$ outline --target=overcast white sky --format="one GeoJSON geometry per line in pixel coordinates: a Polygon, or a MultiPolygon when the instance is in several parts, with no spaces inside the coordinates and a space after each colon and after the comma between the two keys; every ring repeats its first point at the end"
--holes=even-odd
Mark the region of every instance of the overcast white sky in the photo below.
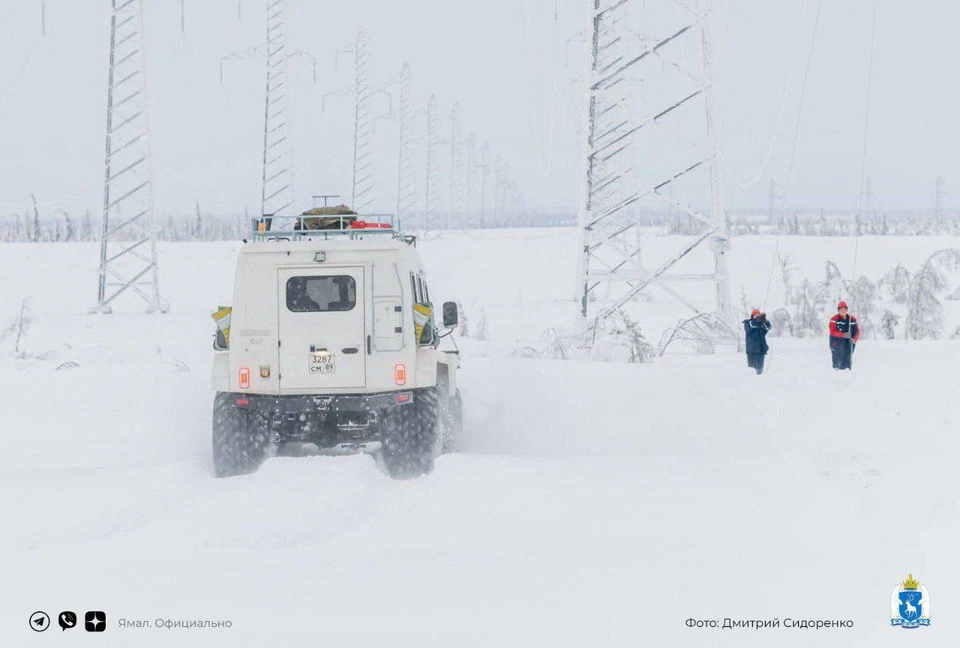
{"type": "MultiPolygon", "coordinates": [[[[459,99],[465,127],[510,162],[531,207],[576,210],[579,163],[574,105],[580,99],[581,47],[566,42],[587,27],[588,0],[448,0],[354,0],[350,2],[288,0],[294,20],[292,43],[318,58],[318,85],[313,86],[308,64],[297,64],[293,105],[296,179],[300,201],[315,193],[349,193],[351,109],[348,97],[334,97],[321,112],[321,97],[350,83],[350,60],[344,57],[334,68],[334,52],[351,42],[358,27],[367,27],[372,38],[372,78],[385,85],[397,78],[401,60],[411,63],[419,103],[435,92],[444,113],[459,99]]],[[[180,0],[145,0],[151,87],[156,200],[158,212],[191,212],[197,198],[205,209],[220,213],[258,211],[264,65],[259,61],[230,62],[223,88],[218,83],[219,57],[260,43],[264,37],[264,0],[242,0],[242,21],[237,18],[238,0],[187,0],[187,31],[180,34],[180,0]]],[[[31,191],[46,208],[97,212],[101,196],[108,40],[108,0],[47,0],[47,37],[40,38],[40,0],[1,0],[0,5],[0,214],[28,208],[31,191]]],[[[960,205],[959,125],[960,3],[947,0],[880,0],[866,166],[881,208],[931,207],[936,175],[947,180],[947,204],[960,205]]],[[[754,186],[743,190],[725,175],[725,195],[728,208],[764,207],[770,178],[784,184],[797,111],[803,67],[818,0],[716,0],[717,70],[721,118],[721,145],[728,173],[743,181],[757,173],[774,135],[783,98],[788,97],[769,167],[754,186]],[[787,82],[798,41],[799,63],[790,87],[787,82]]],[[[873,0],[823,0],[787,207],[854,208],[858,196],[873,0]]],[[[379,122],[378,208],[392,211],[395,204],[395,119],[379,122]]]]}

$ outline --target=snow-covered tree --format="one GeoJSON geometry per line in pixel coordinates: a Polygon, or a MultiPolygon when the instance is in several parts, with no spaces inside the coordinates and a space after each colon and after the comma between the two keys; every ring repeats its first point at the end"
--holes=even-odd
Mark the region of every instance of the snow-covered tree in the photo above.
{"type": "Polygon", "coordinates": [[[458,325],[457,330],[460,336],[464,338],[469,338],[469,324],[466,312],[461,302],[457,301],[458,313],[458,325]]]}
{"type": "Polygon", "coordinates": [[[91,214],[89,210],[86,210],[84,216],[81,234],[81,240],[87,241],[91,241],[95,240],[95,236],[93,223],[91,214]]]}
{"type": "Polygon", "coordinates": [[[64,216],[64,221],[65,231],[63,240],[68,242],[76,240],[76,234],[74,225],[73,221],[70,217],[68,212],[61,210],[61,212],[64,216]]]}
{"type": "Polygon", "coordinates": [[[475,338],[478,340],[485,340],[489,339],[489,326],[485,311],[485,309],[481,306],[479,310],[479,317],[475,329],[475,338]]]}
{"type": "Polygon", "coordinates": [[[795,315],[793,319],[795,334],[801,337],[816,335],[822,333],[825,327],[824,318],[828,295],[827,289],[824,284],[813,284],[809,279],[805,278],[798,288],[795,294],[795,315]]]}
{"type": "Polygon", "coordinates": [[[778,255],[777,261],[779,265],[781,281],[784,289],[784,298],[786,303],[790,303],[793,292],[793,275],[796,269],[790,263],[790,256],[778,255]]]}
{"type": "Polygon", "coordinates": [[[878,282],[878,288],[891,299],[898,303],[905,303],[907,299],[907,293],[911,283],[911,277],[910,273],[902,264],[898,263],[895,267],[888,271],[878,282]]]}
{"type": "Polygon", "coordinates": [[[960,248],[948,248],[937,252],[930,256],[912,279],[907,298],[908,311],[905,323],[905,334],[908,339],[938,339],[942,336],[944,327],[943,314],[943,307],[938,295],[948,289],[946,273],[960,270],[960,248]]]}

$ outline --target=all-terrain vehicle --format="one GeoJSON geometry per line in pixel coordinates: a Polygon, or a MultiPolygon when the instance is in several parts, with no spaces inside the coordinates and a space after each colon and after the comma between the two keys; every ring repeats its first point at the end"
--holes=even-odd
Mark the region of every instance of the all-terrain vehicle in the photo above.
{"type": "Polygon", "coordinates": [[[292,229],[276,230],[279,219],[255,219],[253,240],[245,243],[238,256],[233,304],[213,315],[219,325],[213,363],[213,460],[217,477],[254,472],[269,455],[291,445],[313,444],[326,453],[374,453],[392,476],[405,479],[430,472],[439,451],[455,448],[462,428],[462,402],[457,380],[459,351],[441,351],[440,342],[458,322],[457,303],[445,302],[442,311],[443,336],[435,323],[431,294],[414,237],[401,234],[385,217],[360,217],[345,209],[331,211],[315,210],[295,219],[292,229]]]}

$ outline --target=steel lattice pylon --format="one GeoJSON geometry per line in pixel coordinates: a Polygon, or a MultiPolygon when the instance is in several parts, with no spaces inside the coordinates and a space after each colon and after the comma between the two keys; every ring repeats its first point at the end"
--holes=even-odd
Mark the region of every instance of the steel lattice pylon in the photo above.
{"type": "Polygon", "coordinates": [[[398,228],[402,228],[403,219],[409,216],[415,211],[417,199],[416,178],[416,171],[414,165],[414,138],[416,110],[413,102],[412,91],[412,75],[409,65],[404,63],[401,69],[399,95],[399,136],[398,191],[397,210],[398,228]]]}
{"type": "Polygon", "coordinates": [[[477,173],[477,163],[476,140],[475,133],[471,131],[468,136],[466,146],[465,194],[466,211],[465,216],[465,226],[468,227],[473,221],[476,210],[475,184],[474,179],[477,173]]]}
{"type": "Polygon", "coordinates": [[[462,213],[464,205],[465,180],[464,176],[465,168],[463,161],[463,149],[464,145],[461,133],[462,127],[460,105],[457,101],[453,107],[451,113],[450,167],[450,183],[449,206],[445,226],[449,227],[449,219],[462,213]]]}
{"type": "Polygon", "coordinates": [[[435,95],[430,95],[427,107],[427,135],[426,158],[425,195],[423,226],[423,231],[428,232],[432,224],[432,219],[439,201],[440,165],[439,155],[440,145],[440,119],[438,103],[435,95]]]}
{"type": "Polygon", "coordinates": [[[370,56],[369,45],[370,39],[366,30],[360,30],[357,35],[354,52],[355,58],[355,87],[354,153],[352,187],[352,208],[358,213],[364,213],[374,200],[374,171],[371,140],[373,131],[372,96],[369,77],[370,56]]]}
{"type": "Polygon", "coordinates": [[[490,147],[488,142],[484,142],[481,148],[479,168],[479,226],[481,230],[485,229],[487,188],[487,179],[490,165],[489,161],[490,157],[490,147]]]}
{"type": "Polygon", "coordinates": [[[590,0],[592,22],[587,85],[585,158],[579,222],[581,234],[578,291],[581,317],[587,319],[591,301],[602,301],[596,317],[601,320],[630,302],[653,283],[696,312],[715,311],[724,323],[731,323],[725,255],[727,244],[716,144],[715,105],[711,60],[710,0],[673,0],[656,4],[637,0],[590,0]],[[655,269],[643,266],[637,230],[640,210],[650,211],[675,209],[687,215],[698,228],[693,238],[655,269]],[[693,251],[706,244],[713,250],[713,269],[708,272],[677,272],[693,251]],[[696,297],[673,281],[713,282],[716,303],[703,309],[703,295],[696,297]],[[608,300],[599,300],[595,291],[602,286],[611,290],[608,300]],[[695,65],[687,60],[695,52],[695,65]]]}
{"type": "Polygon", "coordinates": [[[286,12],[286,0],[271,0],[267,7],[266,34],[266,85],[262,171],[262,190],[261,213],[265,215],[282,215],[294,206],[294,193],[291,149],[289,95],[290,49],[288,37],[288,20],[286,12]]]}
{"type": "Polygon", "coordinates": [[[310,58],[313,69],[313,83],[316,84],[316,59],[312,54],[291,47],[289,41],[289,20],[286,9],[286,0],[269,0],[266,15],[266,42],[220,58],[220,85],[224,80],[224,65],[225,61],[262,58],[266,60],[266,87],[264,111],[263,136],[261,215],[293,216],[293,212],[284,214],[285,209],[292,212],[295,203],[290,102],[291,61],[295,58],[310,58]]]}
{"type": "Polygon", "coordinates": [[[98,278],[98,302],[91,312],[111,313],[114,300],[130,288],[148,303],[148,312],[167,312],[169,308],[159,292],[157,255],[154,222],[148,91],[145,64],[143,29],[143,10],[141,0],[112,0],[108,89],[103,213],[98,278]]]}

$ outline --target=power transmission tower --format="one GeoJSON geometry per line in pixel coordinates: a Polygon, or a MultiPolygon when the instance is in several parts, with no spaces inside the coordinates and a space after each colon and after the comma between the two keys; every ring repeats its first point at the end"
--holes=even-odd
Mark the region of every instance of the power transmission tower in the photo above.
{"type": "Polygon", "coordinates": [[[465,201],[467,206],[466,215],[465,226],[468,227],[472,224],[476,213],[476,201],[474,197],[474,178],[477,172],[476,134],[471,131],[467,139],[465,185],[465,201]]]}
{"type": "Polygon", "coordinates": [[[294,206],[294,196],[289,99],[290,54],[285,0],[273,0],[267,7],[266,42],[266,82],[262,169],[261,215],[280,214],[294,206]]]}
{"type": "Polygon", "coordinates": [[[412,74],[409,64],[403,63],[401,68],[399,92],[399,146],[397,217],[397,227],[402,230],[403,219],[413,213],[416,207],[417,198],[416,181],[416,172],[414,164],[414,142],[416,109],[414,105],[412,93],[412,74]]]}
{"type": "Polygon", "coordinates": [[[369,82],[369,70],[370,58],[368,33],[364,30],[360,30],[357,35],[354,52],[355,58],[355,104],[352,206],[354,211],[361,214],[374,200],[374,171],[371,146],[371,140],[373,128],[373,119],[371,113],[371,92],[369,82]]]}
{"type": "Polygon", "coordinates": [[[425,205],[423,221],[423,232],[427,232],[433,224],[432,220],[439,200],[440,162],[439,158],[440,144],[440,119],[438,103],[435,95],[430,95],[427,107],[427,136],[425,194],[425,205]]]}
{"type": "Polygon", "coordinates": [[[340,53],[348,53],[354,55],[354,84],[325,94],[323,98],[324,112],[326,98],[335,95],[354,95],[354,141],[351,204],[353,210],[363,214],[375,200],[375,169],[372,146],[372,137],[376,120],[392,114],[392,96],[382,87],[372,87],[370,83],[370,37],[366,30],[362,29],[358,32],[353,44],[336,52],[338,62],[340,53]],[[386,114],[373,114],[375,94],[383,94],[390,103],[386,114]]]}
{"type": "Polygon", "coordinates": [[[714,311],[727,328],[732,320],[725,255],[728,245],[716,145],[716,104],[712,70],[710,0],[678,0],[653,4],[640,0],[591,0],[589,70],[587,74],[586,136],[579,227],[581,233],[578,296],[582,321],[586,323],[590,301],[599,300],[598,287],[609,287],[612,292],[595,317],[600,321],[636,298],[654,284],[697,313],[714,311]],[[629,236],[638,225],[638,209],[656,210],[671,204],[699,227],[694,236],[657,268],[643,267],[638,237],[629,236]],[[713,272],[677,273],[693,251],[708,246],[713,251],[713,272]],[[707,307],[693,298],[698,291],[683,289],[673,281],[712,282],[716,299],[707,307]]]}
{"type": "Polygon", "coordinates": [[[155,231],[150,140],[149,101],[145,67],[142,0],[112,0],[107,105],[104,194],[97,304],[91,313],[111,313],[113,301],[127,290],[132,290],[146,301],[148,312],[168,312],[169,306],[160,296],[155,231]],[[126,213],[121,216],[121,206],[126,213]]]}
{"type": "Polygon", "coordinates": [[[451,112],[450,166],[450,184],[449,207],[445,225],[449,227],[449,218],[460,215],[464,208],[464,185],[463,142],[461,134],[462,122],[459,102],[455,102],[451,112]]]}
{"type": "Polygon", "coordinates": [[[289,41],[289,20],[286,8],[286,0],[268,0],[266,16],[266,43],[220,58],[220,84],[224,79],[224,63],[229,60],[264,58],[266,62],[266,88],[264,106],[261,205],[261,215],[284,215],[283,212],[292,210],[295,202],[293,166],[292,161],[292,135],[290,105],[291,63],[294,58],[309,58],[312,62],[314,84],[316,84],[316,60],[313,55],[291,47],[289,41]]]}
{"type": "Polygon", "coordinates": [[[481,149],[479,168],[480,176],[479,219],[479,227],[481,230],[485,229],[486,188],[487,182],[487,177],[489,168],[490,148],[488,143],[484,142],[481,149]]]}

